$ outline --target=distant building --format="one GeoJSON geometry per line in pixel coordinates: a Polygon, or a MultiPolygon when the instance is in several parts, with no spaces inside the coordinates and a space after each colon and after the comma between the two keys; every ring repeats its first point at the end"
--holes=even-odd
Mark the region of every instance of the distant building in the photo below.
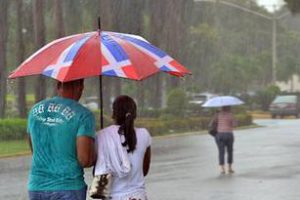
{"type": "Polygon", "coordinates": [[[297,75],[293,75],[291,79],[289,81],[285,82],[281,82],[277,81],[276,84],[280,89],[281,91],[292,92],[300,92],[300,77],[297,75]]]}

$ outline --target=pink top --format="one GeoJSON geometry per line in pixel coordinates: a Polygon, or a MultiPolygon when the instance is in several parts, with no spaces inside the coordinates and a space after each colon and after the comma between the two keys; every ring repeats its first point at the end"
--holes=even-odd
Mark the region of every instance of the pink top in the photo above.
{"type": "Polygon", "coordinates": [[[233,114],[231,112],[221,111],[217,114],[218,124],[217,132],[218,131],[220,133],[229,132],[233,132],[233,127],[237,125],[237,123],[233,116],[233,114]]]}

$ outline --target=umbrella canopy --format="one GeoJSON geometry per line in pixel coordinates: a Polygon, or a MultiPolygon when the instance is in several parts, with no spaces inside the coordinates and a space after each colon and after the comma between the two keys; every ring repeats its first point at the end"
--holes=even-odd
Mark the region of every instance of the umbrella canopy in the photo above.
{"type": "Polygon", "coordinates": [[[103,31],[99,32],[95,31],[86,33],[78,34],[55,40],[40,49],[26,60],[14,71],[10,74],[9,78],[14,78],[42,74],[63,82],[100,75],[126,78],[136,80],[141,80],[161,71],[180,77],[190,73],[187,69],[163,51],[152,45],[142,37],[135,35],[112,32],[107,32],[103,31]]]}
{"type": "Polygon", "coordinates": [[[216,96],[218,97],[214,97],[206,101],[202,106],[203,107],[217,107],[228,106],[232,106],[244,104],[245,103],[238,98],[233,96],[216,96]]]}
{"type": "Polygon", "coordinates": [[[158,72],[165,72],[175,76],[181,77],[191,72],[163,51],[149,43],[148,41],[141,37],[136,35],[113,32],[100,31],[100,18],[98,18],[98,31],[79,34],[69,36],[55,40],[43,47],[27,59],[14,71],[10,74],[9,78],[15,78],[41,74],[55,79],[64,82],[95,76],[100,76],[100,109],[101,128],[103,128],[103,105],[102,82],[102,76],[109,76],[125,78],[135,80],[142,80],[158,72]]]}

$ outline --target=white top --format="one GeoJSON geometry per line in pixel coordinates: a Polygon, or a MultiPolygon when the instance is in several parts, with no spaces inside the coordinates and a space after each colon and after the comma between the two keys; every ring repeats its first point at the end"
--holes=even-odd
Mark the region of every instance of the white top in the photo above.
{"type": "Polygon", "coordinates": [[[95,175],[100,175],[110,173],[114,176],[121,177],[127,176],[131,169],[131,164],[128,157],[127,149],[122,144],[125,140],[124,135],[121,135],[116,132],[112,132],[112,128],[108,127],[109,128],[102,129],[97,135],[97,144],[96,142],[97,150],[97,162],[95,168],[95,175]]]}
{"type": "MultiPolygon", "coordinates": [[[[127,196],[136,193],[145,193],[145,182],[143,172],[143,165],[144,157],[146,150],[151,144],[151,137],[148,131],[144,128],[135,128],[137,140],[136,148],[133,153],[128,153],[128,158],[131,165],[131,169],[127,176],[122,177],[114,176],[111,189],[111,195],[113,199],[121,199],[118,197],[127,196]]],[[[104,133],[114,134],[118,134],[119,126],[117,125],[112,125],[102,130],[97,133],[97,142],[99,145],[99,138],[100,140],[99,134],[104,133]]],[[[121,138],[119,137],[112,137],[115,138],[121,138]]]]}

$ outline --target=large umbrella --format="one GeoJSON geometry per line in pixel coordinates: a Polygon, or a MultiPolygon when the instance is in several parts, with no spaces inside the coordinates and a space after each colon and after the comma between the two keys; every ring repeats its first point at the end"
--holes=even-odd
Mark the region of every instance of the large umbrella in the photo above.
{"type": "Polygon", "coordinates": [[[55,40],[40,49],[23,62],[19,67],[10,74],[9,78],[14,78],[41,74],[55,79],[64,82],[95,76],[100,76],[100,89],[101,127],[103,127],[103,119],[102,76],[112,76],[136,80],[142,80],[158,72],[165,72],[175,76],[181,77],[191,72],[163,51],[156,47],[140,36],[128,34],[113,32],[100,31],[100,21],[99,23],[99,30],[95,32],[88,32],[69,36],[55,40]]]}
{"type": "Polygon", "coordinates": [[[27,59],[15,70],[10,74],[9,78],[14,78],[26,76],[42,74],[63,82],[100,75],[121,77],[136,80],[141,80],[161,71],[177,76],[183,76],[190,72],[171,57],[161,50],[152,45],[140,36],[113,32],[108,32],[102,31],[100,36],[98,32],[91,32],[74,35],[55,40],[43,47],[27,59]]]}
{"type": "Polygon", "coordinates": [[[206,101],[202,106],[203,107],[217,107],[228,106],[232,106],[244,104],[244,102],[236,97],[232,96],[216,96],[218,97],[214,97],[206,101]]]}

